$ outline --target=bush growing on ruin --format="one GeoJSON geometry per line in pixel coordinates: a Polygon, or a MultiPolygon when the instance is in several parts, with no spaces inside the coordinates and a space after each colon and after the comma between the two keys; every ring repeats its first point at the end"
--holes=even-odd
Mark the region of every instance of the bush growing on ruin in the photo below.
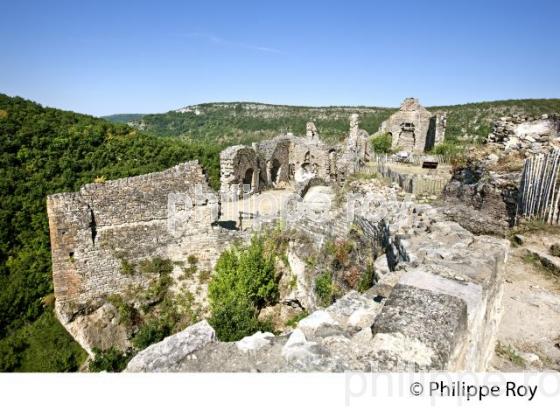
{"type": "Polygon", "coordinates": [[[130,276],[134,275],[135,273],[135,268],[133,264],[129,261],[128,260],[123,258],[124,259],[121,259],[120,271],[123,275],[130,276]]]}
{"type": "Polygon", "coordinates": [[[389,133],[385,133],[372,137],[371,141],[374,152],[379,153],[391,153],[392,151],[391,146],[392,148],[392,137],[389,133]]]}
{"type": "Polygon", "coordinates": [[[367,268],[362,274],[360,280],[358,284],[357,289],[359,292],[364,292],[369,289],[374,285],[375,281],[375,274],[374,270],[373,265],[369,264],[367,268]]]}
{"type": "Polygon", "coordinates": [[[119,317],[119,323],[127,327],[131,326],[136,320],[138,316],[137,310],[129,303],[124,300],[122,296],[118,295],[110,295],[107,299],[116,309],[118,313],[119,317]]]}
{"type": "Polygon", "coordinates": [[[113,347],[105,351],[95,348],[93,350],[94,358],[89,365],[89,370],[92,372],[99,372],[103,371],[112,372],[120,372],[124,370],[133,355],[129,352],[123,352],[113,347]]]}
{"type": "Polygon", "coordinates": [[[200,311],[193,308],[194,296],[188,291],[184,291],[177,294],[166,293],[160,303],[149,307],[141,319],[142,323],[132,339],[132,343],[135,348],[140,350],[160,341],[166,337],[172,334],[182,330],[199,320],[200,316],[200,311]]]}
{"type": "Polygon", "coordinates": [[[274,254],[265,252],[265,239],[255,236],[248,247],[233,248],[222,253],[216,264],[216,272],[209,285],[209,296],[211,316],[209,321],[216,331],[218,338],[223,341],[233,341],[238,340],[259,330],[270,330],[270,325],[258,320],[258,315],[261,309],[276,302],[278,297],[278,281],[274,266],[274,254]]]}
{"type": "Polygon", "coordinates": [[[350,254],[354,248],[354,242],[347,240],[337,240],[333,241],[326,241],[324,249],[326,254],[333,257],[332,265],[334,269],[339,269],[344,267],[348,265],[350,254]]]}
{"type": "Polygon", "coordinates": [[[160,275],[160,276],[164,275],[168,275],[172,272],[173,268],[173,263],[168,259],[164,259],[160,257],[155,257],[151,259],[143,260],[140,264],[140,271],[143,273],[155,273],[160,275]]]}
{"type": "Polygon", "coordinates": [[[138,331],[132,339],[132,343],[135,348],[141,350],[149,346],[162,340],[166,337],[171,334],[171,328],[168,322],[159,318],[153,318],[140,327],[138,331]]]}
{"type": "Polygon", "coordinates": [[[324,307],[330,305],[334,301],[335,293],[335,286],[332,279],[332,274],[329,272],[325,272],[318,275],[315,279],[315,288],[314,288],[317,299],[319,305],[324,307]]]}
{"type": "Polygon", "coordinates": [[[450,158],[456,157],[463,154],[464,150],[464,146],[454,142],[448,141],[443,142],[437,145],[432,149],[432,153],[436,155],[441,155],[445,157],[450,158]]]}

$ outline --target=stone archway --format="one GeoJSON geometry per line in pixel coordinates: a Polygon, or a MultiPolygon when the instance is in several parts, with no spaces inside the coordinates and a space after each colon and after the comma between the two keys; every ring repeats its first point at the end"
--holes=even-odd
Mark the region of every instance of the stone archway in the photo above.
{"type": "Polygon", "coordinates": [[[272,162],[270,173],[270,182],[273,184],[277,184],[279,181],[279,179],[281,171],[281,164],[279,160],[275,158],[272,162]]]}
{"type": "Polygon", "coordinates": [[[249,186],[249,192],[253,190],[254,184],[254,169],[252,168],[248,168],[245,173],[244,177],[243,178],[243,186],[249,186]]]}

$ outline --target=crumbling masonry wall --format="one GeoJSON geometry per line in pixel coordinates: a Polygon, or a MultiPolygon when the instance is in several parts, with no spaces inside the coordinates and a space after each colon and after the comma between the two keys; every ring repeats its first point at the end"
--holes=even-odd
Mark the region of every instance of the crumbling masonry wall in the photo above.
{"type": "Polygon", "coordinates": [[[434,115],[421,105],[417,98],[406,98],[401,105],[399,110],[395,113],[387,120],[383,122],[380,128],[380,132],[392,134],[392,145],[394,149],[398,148],[402,150],[410,152],[421,153],[429,150],[439,143],[443,142],[446,124],[446,117],[445,113],[438,113],[434,115]]]}
{"type": "Polygon", "coordinates": [[[55,194],[47,198],[52,254],[54,288],[58,313],[63,323],[71,321],[77,313],[94,310],[97,302],[108,295],[123,292],[132,285],[144,286],[151,278],[146,275],[132,275],[121,272],[123,261],[135,262],[157,256],[175,261],[186,260],[189,254],[196,254],[202,266],[211,267],[229,238],[223,238],[219,228],[211,224],[218,219],[219,204],[217,195],[209,188],[206,177],[197,161],[180,164],[165,171],[98,184],[89,184],[82,187],[79,192],[55,194]]]}
{"type": "Polygon", "coordinates": [[[252,147],[240,145],[229,147],[222,151],[220,155],[221,179],[221,199],[225,201],[234,201],[247,194],[253,194],[267,188],[277,188],[292,182],[296,186],[304,184],[311,179],[319,178],[327,182],[343,181],[349,175],[355,172],[369,160],[369,134],[364,130],[359,128],[359,119],[357,113],[350,116],[350,127],[348,136],[343,144],[331,145],[326,144],[321,140],[316,127],[312,122],[307,123],[306,137],[300,137],[290,134],[280,135],[273,139],[252,144],[252,147]]]}

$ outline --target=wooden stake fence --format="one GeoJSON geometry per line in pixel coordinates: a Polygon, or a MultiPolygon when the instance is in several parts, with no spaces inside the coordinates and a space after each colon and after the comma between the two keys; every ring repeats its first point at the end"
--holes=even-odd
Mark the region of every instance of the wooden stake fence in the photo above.
{"type": "Polygon", "coordinates": [[[555,150],[548,154],[539,154],[525,160],[519,191],[517,211],[517,217],[535,218],[550,224],[559,224],[559,213],[560,187],[558,183],[558,177],[560,165],[560,150],[555,150]]]}

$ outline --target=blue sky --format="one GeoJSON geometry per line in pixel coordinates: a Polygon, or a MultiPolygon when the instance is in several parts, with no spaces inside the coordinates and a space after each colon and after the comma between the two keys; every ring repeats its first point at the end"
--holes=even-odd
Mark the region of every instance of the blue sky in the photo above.
{"type": "Polygon", "coordinates": [[[560,98],[560,1],[515,1],[327,1],[230,1],[226,2],[204,1],[14,1],[0,0],[0,92],[32,99],[45,105],[96,115],[130,112],[162,112],[192,104],[216,101],[245,101],[305,105],[370,105],[397,106],[404,97],[417,96],[426,106],[514,98],[560,98]]]}

